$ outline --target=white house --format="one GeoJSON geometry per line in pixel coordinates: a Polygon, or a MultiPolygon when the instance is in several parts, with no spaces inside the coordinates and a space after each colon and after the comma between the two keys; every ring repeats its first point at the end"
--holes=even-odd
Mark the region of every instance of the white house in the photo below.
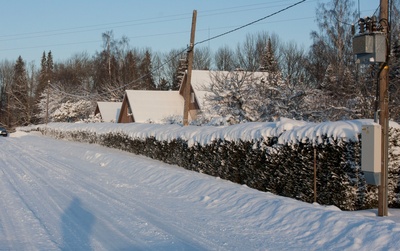
{"type": "Polygon", "coordinates": [[[95,111],[95,115],[100,114],[101,117],[104,122],[117,122],[121,107],[122,103],[123,102],[97,102],[97,105],[95,111]]]}

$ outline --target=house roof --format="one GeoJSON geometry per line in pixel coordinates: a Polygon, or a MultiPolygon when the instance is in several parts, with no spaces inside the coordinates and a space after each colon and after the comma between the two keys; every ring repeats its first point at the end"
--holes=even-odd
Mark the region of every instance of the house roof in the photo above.
{"type": "Polygon", "coordinates": [[[103,121],[106,122],[116,122],[118,119],[119,113],[121,108],[122,102],[97,102],[97,106],[98,110],[100,113],[103,121]]]}
{"type": "Polygon", "coordinates": [[[151,121],[154,122],[160,122],[167,117],[172,116],[182,116],[183,114],[184,100],[178,91],[157,91],[135,90],[126,90],[126,96],[129,102],[131,111],[135,122],[144,123],[151,121]]]}
{"type": "Polygon", "coordinates": [[[208,92],[206,89],[211,85],[211,71],[207,70],[194,70],[192,71],[191,80],[191,85],[195,94],[200,110],[202,110],[204,102],[205,102],[205,97],[208,92]]]}
{"type": "MultiPolygon", "coordinates": [[[[198,70],[194,70],[192,71],[191,80],[191,85],[194,92],[200,108],[202,110],[203,107],[205,103],[205,97],[207,93],[211,93],[206,89],[209,89],[211,85],[213,80],[212,79],[216,74],[220,74],[222,76],[229,76],[229,74],[233,74],[235,72],[223,71],[198,70]]],[[[242,73],[245,74],[249,74],[253,77],[256,78],[260,78],[265,77],[269,74],[265,72],[251,72],[253,73],[243,71],[242,73]]],[[[240,70],[238,73],[241,74],[240,70]]],[[[186,78],[183,79],[186,80],[186,78]]]]}

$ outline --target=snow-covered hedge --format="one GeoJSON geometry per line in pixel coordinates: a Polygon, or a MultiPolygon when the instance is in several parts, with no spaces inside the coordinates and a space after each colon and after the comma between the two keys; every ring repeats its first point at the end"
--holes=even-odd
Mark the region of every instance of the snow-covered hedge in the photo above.
{"type": "MultiPolygon", "coordinates": [[[[257,189],[313,203],[314,194],[313,185],[314,148],[317,153],[317,202],[321,204],[335,205],[344,210],[353,210],[376,207],[377,203],[376,187],[366,185],[361,166],[361,129],[363,124],[372,124],[372,120],[358,120],[320,123],[318,124],[284,119],[280,121],[268,123],[248,123],[224,127],[203,126],[199,127],[193,126],[183,127],[179,125],[91,123],[58,123],[20,128],[19,130],[37,130],[52,137],[90,143],[94,143],[143,155],[192,170],[227,179],[257,189]]],[[[389,207],[400,207],[400,160],[400,126],[392,122],[390,133],[389,190],[389,207]]]]}

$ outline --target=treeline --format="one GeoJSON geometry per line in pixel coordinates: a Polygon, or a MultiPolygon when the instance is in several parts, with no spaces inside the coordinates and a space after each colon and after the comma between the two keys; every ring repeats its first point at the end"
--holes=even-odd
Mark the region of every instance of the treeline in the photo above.
{"type": "MultiPolygon", "coordinates": [[[[223,116],[235,116],[234,122],[268,120],[275,116],[283,116],[314,121],[365,118],[373,118],[376,95],[379,66],[375,64],[367,65],[357,65],[352,50],[352,35],[350,25],[358,16],[354,5],[351,1],[333,0],[328,3],[321,3],[316,10],[317,21],[319,30],[311,32],[312,45],[306,49],[301,47],[293,41],[282,41],[277,35],[262,31],[256,34],[249,34],[234,48],[223,46],[212,52],[208,47],[195,47],[194,60],[194,69],[233,71],[240,69],[244,71],[266,71],[272,77],[264,84],[268,86],[263,95],[248,91],[246,95],[238,97],[237,93],[243,91],[238,89],[231,92],[229,103],[232,107],[246,107],[243,103],[250,100],[267,101],[268,105],[258,106],[259,112],[251,114],[247,105],[247,116],[236,116],[240,109],[223,109],[232,113],[223,116]]],[[[149,48],[133,48],[126,37],[115,38],[111,30],[102,34],[103,44],[99,51],[92,55],[85,53],[77,54],[62,62],[54,62],[51,51],[43,52],[40,66],[26,63],[21,55],[14,63],[6,60],[0,62],[0,124],[12,129],[17,126],[61,120],[70,120],[65,116],[54,116],[57,110],[59,115],[62,107],[79,110],[79,114],[74,119],[88,117],[93,111],[94,101],[121,101],[125,89],[164,90],[178,90],[187,51],[184,47],[171,50],[167,53],[154,52],[149,48]]],[[[390,115],[393,120],[400,121],[400,85],[399,0],[393,4],[390,38],[390,115]]],[[[222,95],[221,91],[214,96],[222,95]]]]}

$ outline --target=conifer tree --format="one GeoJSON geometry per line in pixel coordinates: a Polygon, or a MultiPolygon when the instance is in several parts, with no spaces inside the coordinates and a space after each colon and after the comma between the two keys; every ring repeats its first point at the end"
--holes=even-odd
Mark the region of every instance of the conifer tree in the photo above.
{"type": "Polygon", "coordinates": [[[46,68],[47,75],[48,81],[52,82],[53,78],[53,74],[54,66],[52,53],[50,50],[47,55],[46,68]]]}
{"type": "Polygon", "coordinates": [[[12,88],[12,93],[10,99],[10,108],[13,120],[12,126],[19,126],[28,125],[31,119],[30,106],[30,98],[28,94],[28,83],[27,74],[25,66],[25,62],[23,60],[21,56],[19,56],[14,67],[14,74],[12,88]]]}
{"type": "Polygon", "coordinates": [[[138,57],[137,53],[133,51],[130,51],[126,54],[122,69],[122,81],[124,85],[127,85],[125,89],[138,89],[138,85],[136,81],[139,77],[138,73],[138,69],[137,65],[138,61],[138,57]]]}
{"type": "Polygon", "coordinates": [[[6,60],[0,63],[0,124],[8,127],[11,128],[11,119],[12,117],[10,111],[10,97],[12,93],[12,87],[14,72],[14,63],[11,62],[7,60],[6,60]]]}
{"type": "Polygon", "coordinates": [[[40,96],[45,89],[48,83],[47,68],[47,60],[45,50],[42,55],[41,62],[41,68],[38,76],[37,83],[38,81],[37,87],[35,93],[35,98],[37,102],[40,98],[40,96]]]}
{"type": "Polygon", "coordinates": [[[151,55],[148,49],[145,52],[144,58],[143,58],[139,67],[140,73],[140,78],[142,79],[141,83],[141,89],[148,90],[155,90],[156,88],[152,74],[152,70],[151,55]]]}
{"type": "Polygon", "coordinates": [[[271,39],[269,38],[265,49],[262,54],[260,70],[261,71],[272,73],[277,73],[279,70],[278,64],[276,60],[275,59],[274,50],[273,52],[272,46],[271,39]]]}

